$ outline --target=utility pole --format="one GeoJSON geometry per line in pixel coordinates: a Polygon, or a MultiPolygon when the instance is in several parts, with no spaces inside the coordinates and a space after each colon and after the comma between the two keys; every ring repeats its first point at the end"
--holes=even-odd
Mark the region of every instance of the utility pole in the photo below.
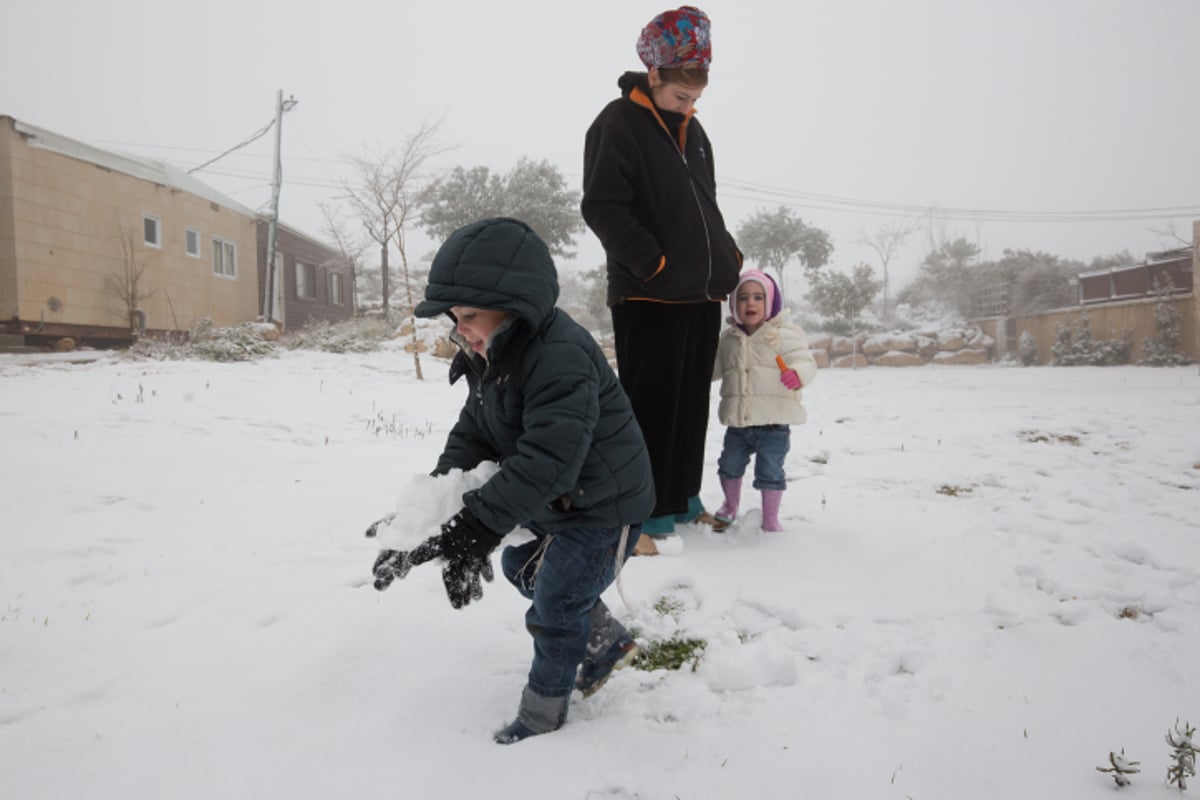
{"type": "Polygon", "coordinates": [[[266,322],[274,322],[279,311],[276,305],[276,285],[280,279],[275,268],[279,199],[282,175],[281,156],[281,131],[283,114],[296,106],[297,102],[290,94],[287,102],[283,100],[282,89],[277,92],[276,112],[275,119],[274,165],[272,185],[271,214],[268,233],[268,245],[263,306],[263,317],[266,322]]]}

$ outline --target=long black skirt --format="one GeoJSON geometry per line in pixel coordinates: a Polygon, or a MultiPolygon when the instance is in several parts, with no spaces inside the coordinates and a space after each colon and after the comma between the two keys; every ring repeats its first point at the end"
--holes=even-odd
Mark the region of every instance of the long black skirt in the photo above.
{"type": "Polygon", "coordinates": [[[644,301],[625,301],[611,307],[619,377],[647,443],[656,490],[656,504],[652,516],[686,512],[689,498],[699,494],[702,481],[713,371],[721,324],[721,303],[715,302],[672,304],[644,301]]]}

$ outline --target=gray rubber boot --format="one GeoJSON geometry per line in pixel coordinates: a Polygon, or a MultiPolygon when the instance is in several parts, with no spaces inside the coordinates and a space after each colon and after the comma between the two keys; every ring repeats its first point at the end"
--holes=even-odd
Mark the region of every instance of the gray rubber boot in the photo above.
{"type": "Polygon", "coordinates": [[[517,717],[511,724],[495,734],[494,739],[498,744],[512,744],[532,736],[554,731],[565,724],[570,696],[548,697],[538,694],[527,685],[523,690],[517,717]]]}
{"type": "Polygon", "coordinates": [[[591,625],[586,654],[577,674],[576,687],[585,697],[589,697],[601,688],[614,671],[632,662],[638,651],[636,644],[626,628],[613,617],[603,602],[598,600],[590,613],[591,625]]]}
{"type": "Polygon", "coordinates": [[[612,645],[624,638],[628,637],[628,631],[611,613],[602,601],[598,600],[590,612],[590,629],[585,660],[591,659],[606,653],[612,645]]]}

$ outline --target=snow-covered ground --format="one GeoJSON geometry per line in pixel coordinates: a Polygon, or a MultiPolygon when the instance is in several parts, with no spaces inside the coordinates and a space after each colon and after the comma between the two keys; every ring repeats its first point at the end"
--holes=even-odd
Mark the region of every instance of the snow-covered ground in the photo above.
{"type": "MultiPolygon", "coordinates": [[[[694,671],[621,671],[592,699],[574,698],[565,729],[506,748],[490,738],[514,714],[531,653],[520,597],[498,577],[479,604],[452,611],[431,565],[379,594],[369,572],[379,544],[362,536],[366,525],[388,511],[400,511],[404,535],[421,536],[454,511],[466,476],[426,480],[466,389],[445,384],[445,362],[425,358],[426,381],[415,381],[410,355],[390,350],[364,355],[296,353],[254,363],[100,361],[28,365],[0,356],[0,498],[0,797],[7,798],[541,798],[855,798],[1082,800],[1117,790],[1097,769],[1114,750],[1142,763],[1127,798],[1174,797],[1165,734],[1178,718],[1200,724],[1200,377],[1196,369],[939,367],[823,371],[805,394],[811,423],[794,428],[782,534],[758,532],[757,498],[748,491],[743,522],[724,536],[690,527],[657,558],[632,559],[606,600],[646,640],[681,635],[709,643],[694,671]]],[[[717,505],[715,467],[722,431],[713,417],[704,500],[717,505]]]]}

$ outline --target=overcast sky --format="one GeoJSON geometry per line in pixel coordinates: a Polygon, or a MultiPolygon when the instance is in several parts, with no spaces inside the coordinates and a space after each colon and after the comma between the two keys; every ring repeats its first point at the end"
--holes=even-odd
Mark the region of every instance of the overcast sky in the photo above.
{"type": "MultiPolygon", "coordinates": [[[[713,22],[714,58],[710,85],[697,107],[713,143],[723,209],[732,231],[757,208],[784,204],[834,237],[833,266],[844,269],[874,256],[854,239],[922,213],[927,221],[892,267],[893,281],[912,276],[929,240],[965,236],[996,258],[1007,248],[1028,248],[1083,260],[1127,248],[1135,255],[1180,244],[1155,232],[1170,228],[1187,238],[1200,210],[1200,0],[724,0],[701,3],[713,22]]],[[[552,161],[576,189],[580,187],[583,133],[602,106],[616,95],[616,77],[640,66],[633,48],[641,26],[670,5],[642,0],[496,2],[221,0],[187,4],[145,0],[0,0],[0,113],[100,146],[194,167],[244,140],[272,119],[277,89],[299,101],[282,126],[284,173],[281,219],[316,236],[322,233],[317,202],[337,196],[346,156],[396,144],[426,120],[442,119],[441,140],[456,147],[438,159],[438,168],[483,165],[503,174],[522,156],[552,161]]],[[[195,175],[246,206],[268,207],[273,136],[269,135],[195,175]]],[[[599,265],[603,254],[590,231],[580,237],[579,266],[599,265]]],[[[414,232],[416,248],[432,244],[414,232]]]]}

